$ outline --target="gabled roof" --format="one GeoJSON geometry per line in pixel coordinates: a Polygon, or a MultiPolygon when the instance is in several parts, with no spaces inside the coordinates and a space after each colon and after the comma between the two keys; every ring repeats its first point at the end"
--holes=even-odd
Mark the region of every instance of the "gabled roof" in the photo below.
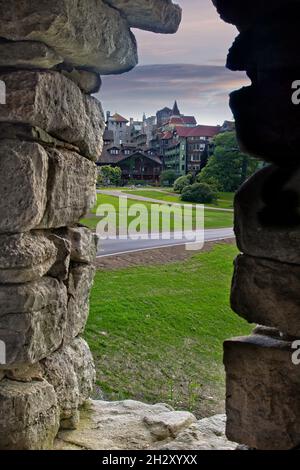
{"type": "Polygon", "coordinates": [[[221,129],[221,127],[220,126],[216,126],[198,125],[198,126],[190,128],[184,127],[176,127],[176,131],[180,138],[181,137],[204,137],[211,138],[220,133],[221,129]]]}
{"type": "Polygon", "coordinates": [[[192,125],[196,126],[197,124],[196,120],[194,116],[188,116],[174,117],[174,116],[170,118],[169,123],[169,124],[176,125],[192,125]]]}
{"type": "Polygon", "coordinates": [[[110,118],[112,119],[116,122],[121,122],[128,123],[129,121],[125,118],[119,114],[117,113],[116,113],[110,118]]]}
{"type": "Polygon", "coordinates": [[[126,145],[116,146],[105,146],[103,149],[102,154],[99,160],[98,164],[118,164],[134,156],[138,156],[139,155],[154,161],[159,164],[163,164],[161,158],[157,155],[151,155],[147,153],[148,148],[140,148],[135,146],[135,148],[126,148],[126,145]],[[109,151],[113,149],[118,149],[120,153],[111,155],[109,151]],[[125,153],[126,150],[129,150],[131,152],[129,154],[125,153]]]}

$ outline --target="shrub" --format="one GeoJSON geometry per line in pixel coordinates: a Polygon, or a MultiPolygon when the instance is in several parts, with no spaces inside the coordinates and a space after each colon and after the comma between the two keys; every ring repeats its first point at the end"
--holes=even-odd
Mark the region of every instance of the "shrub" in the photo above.
{"type": "Polygon", "coordinates": [[[175,192],[182,193],[183,189],[187,186],[191,185],[193,181],[193,177],[191,174],[187,174],[189,175],[182,176],[176,179],[173,188],[175,192]]]}
{"type": "Polygon", "coordinates": [[[217,198],[217,194],[212,187],[205,183],[195,183],[186,187],[185,187],[182,193],[181,198],[182,201],[192,202],[199,203],[210,203],[214,202],[217,198]]]}

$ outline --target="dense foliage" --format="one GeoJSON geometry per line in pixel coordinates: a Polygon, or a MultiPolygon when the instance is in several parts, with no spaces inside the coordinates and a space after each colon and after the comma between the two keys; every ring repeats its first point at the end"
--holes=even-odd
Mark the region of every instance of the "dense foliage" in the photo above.
{"type": "Polygon", "coordinates": [[[174,170],[166,170],[162,172],[160,176],[160,184],[163,186],[173,186],[177,176],[174,170]]]}
{"type": "Polygon", "coordinates": [[[183,190],[181,198],[183,202],[184,201],[198,203],[211,203],[216,201],[217,197],[216,193],[212,187],[205,183],[194,183],[194,184],[187,186],[183,190]]]}
{"type": "Polygon", "coordinates": [[[189,174],[187,175],[182,176],[178,178],[177,178],[174,184],[173,188],[175,192],[182,193],[183,189],[187,186],[191,185],[193,182],[193,175],[189,174]]]}
{"type": "Polygon", "coordinates": [[[113,167],[109,165],[104,166],[100,167],[98,175],[98,185],[101,186],[119,186],[121,182],[122,172],[120,168],[118,167],[113,167]]]}
{"type": "Polygon", "coordinates": [[[258,160],[240,152],[235,132],[228,132],[217,135],[214,140],[215,147],[213,155],[210,157],[206,166],[199,175],[197,179],[198,183],[206,183],[215,186],[216,190],[227,192],[233,192],[237,190],[244,181],[258,169],[259,165],[258,160]]]}

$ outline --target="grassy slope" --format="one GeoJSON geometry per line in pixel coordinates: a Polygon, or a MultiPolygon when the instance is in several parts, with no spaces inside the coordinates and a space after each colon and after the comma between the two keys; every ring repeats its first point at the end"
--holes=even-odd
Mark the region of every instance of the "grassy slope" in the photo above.
{"type": "MultiPolygon", "coordinates": [[[[207,209],[205,211],[205,228],[209,229],[212,228],[216,228],[231,227],[233,224],[233,214],[229,212],[215,211],[207,209]]],[[[101,194],[97,194],[97,204],[95,208],[91,211],[92,217],[82,219],[80,222],[92,229],[95,229],[99,220],[96,216],[96,209],[99,204],[112,204],[115,208],[118,215],[118,206],[119,202],[117,197],[101,194]]],[[[140,204],[141,202],[128,199],[128,208],[135,204],[140,204]]],[[[149,215],[151,212],[151,203],[145,202],[141,203],[148,209],[149,215]]],[[[129,222],[135,218],[133,217],[129,218],[129,222]]],[[[174,222],[172,226],[174,229],[174,222]]]]}
{"type": "Polygon", "coordinates": [[[108,272],[98,271],[91,297],[91,312],[86,331],[86,337],[92,349],[96,361],[98,382],[108,399],[119,399],[130,398],[151,402],[167,402],[179,409],[189,409],[199,416],[204,416],[222,410],[222,402],[224,394],[224,375],[222,363],[222,343],[224,339],[237,335],[249,333],[250,328],[248,324],[231,312],[229,305],[229,293],[232,270],[232,261],[236,253],[236,248],[231,245],[217,245],[212,251],[195,255],[187,261],[168,265],[130,268],[108,272]]]}
{"type": "MultiPolygon", "coordinates": [[[[153,190],[149,189],[141,190],[128,190],[123,188],[122,191],[126,193],[141,196],[147,197],[173,203],[183,203],[180,198],[180,195],[174,195],[174,193],[161,190],[153,190]]],[[[208,204],[207,206],[231,209],[233,208],[233,201],[234,193],[219,193],[217,202],[212,204],[208,204]]]]}

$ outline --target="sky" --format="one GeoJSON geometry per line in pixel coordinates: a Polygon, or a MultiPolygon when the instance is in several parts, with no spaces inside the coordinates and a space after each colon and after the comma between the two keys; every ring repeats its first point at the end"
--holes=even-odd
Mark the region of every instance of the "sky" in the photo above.
{"type": "Polygon", "coordinates": [[[139,64],[136,68],[126,74],[103,77],[103,84],[98,96],[102,103],[105,111],[117,112],[128,118],[140,119],[145,111],[147,116],[154,115],[156,111],[166,106],[172,107],[176,98],[180,109],[183,114],[194,115],[200,124],[222,124],[225,119],[232,119],[232,114],[228,105],[228,95],[231,91],[249,83],[244,73],[228,71],[224,66],[228,50],[237,34],[236,28],[221,21],[213,5],[211,0],[172,0],[183,8],[183,19],[178,32],[174,35],[164,35],[138,30],[133,30],[138,42],[139,64]]]}

